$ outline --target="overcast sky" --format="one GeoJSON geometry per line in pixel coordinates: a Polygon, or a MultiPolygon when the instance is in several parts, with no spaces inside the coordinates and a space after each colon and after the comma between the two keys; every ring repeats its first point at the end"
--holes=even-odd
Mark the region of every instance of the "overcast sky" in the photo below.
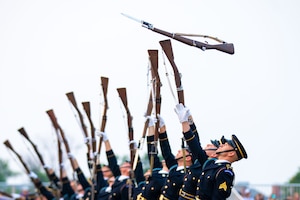
{"type": "MultiPolygon", "coordinates": [[[[161,115],[165,120],[174,154],[180,148],[181,128],[174,110],[175,100],[171,93],[165,68],[170,74],[169,79],[173,84],[172,70],[167,60],[163,65],[164,58],[158,41],[169,38],[143,28],[140,24],[121,15],[125,13],[151,23],[156,27],[171,32],[211,35],[234,44],[235,54],[231,55],[213,50],[205,51],[171,40],[176,63],[182,75],[186,106],[190,108],[196,122],[203,145],[224,135],[228,138],[235,133],[245,147],[249,157],[233,164],[237,182],[245,181],[254,184],[286,183],[298,170],[300,165],[299,154],[300,114],[299,76],[300,72],[299,48],[300,22],[299,2],[295,0],[211,1],[196,0],[188,1],[121,1],[66,1],[0,0],[0,141],[8,140],[23,157],[30,157],[29,146],[17,130],[23,126],[30,137],[38,146],[48,164],[57,170],[56,153],[56,137],[46,111],[52,108],[69,141],[71,150],[79,160],[82,168],[88,174],[85,159],[86,147],[83,142],[83,136],[74,111],[65,94],[70,91],[74,92],[77,102],[90,101],[94,124],[99,129],[103,106],[103,98],[100,85],[100,76],[109,77],[108,98],[109,106],[106,130],[116,155],[128,155],[126,117],[116,89],[120,87],[127,87],[128,105],[133,117],[134,134],[136,142],[141,136],[149,91],[148,57],[147,49],[159,49],[160,74],[162,81],[162,108],[161,115]]],[[[19,162],[4,145],[0,145],[2,159],[7,159],[12,167],[19,171],[24,171],[19,162]]],[[[102,161],[107,162],[102,151],[102,161]]],[[[195,40],[205,41],[202,37],[195,40]]]]}

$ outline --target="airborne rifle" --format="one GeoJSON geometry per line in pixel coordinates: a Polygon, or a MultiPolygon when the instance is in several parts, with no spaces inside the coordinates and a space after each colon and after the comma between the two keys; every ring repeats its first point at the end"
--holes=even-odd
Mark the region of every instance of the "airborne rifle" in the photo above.
{"type": "Polygon", "coordinates": [[[123,13],[120,13],[123,15],[129,18],[142,24],[142,27],[144,27],[155,32],[176,40],[185,44],[199,48],[204,51],[207,50],[213,49],[230,54],[234,54],[234,46],[232,43],[228,43],[217,38],[209,36],[203,35],[197,35],[206,38],[214,39],[222,44],[211,44],[205,43],[187,38],[188,37],[183,37],[182,35],[196,36],[196,35],[190,34],[181,34],[171,33],[154,27],[151,23],[140,20],[123,13]]]}

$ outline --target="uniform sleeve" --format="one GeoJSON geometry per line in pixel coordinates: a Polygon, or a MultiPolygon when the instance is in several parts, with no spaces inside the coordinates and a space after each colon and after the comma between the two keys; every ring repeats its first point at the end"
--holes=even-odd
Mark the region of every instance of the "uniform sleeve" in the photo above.
{"type": "Polygon", "coordinates": [[[151,161],[151,156],[154,156],[153,162],[154,160],[153,167],[154,168],[162,168],[162,165],[160,161],[158,155],[158,151],[157,154],[151,154],[152,151],[154,147],[153,140],[154,142],[154,136],[147,136],[147,148],[148,154],[149,164],[151,161]]]}
{"type": "Polygon", "coordinates": [[[116,177],[121,175],[120,169],[118,163],[117,165],[117,160],[113,151],[114,150],[109,150],[111,151],[107,151],[106,154],[109,166],[109,167],[111,170],[114,176],[116,177]]]}
{"type": "Polygon", "coordinates": [[[171,149],[167,135],[167,133],[165,132],[160,134],[159,135],[159,139],[162,155],[165,160],[166,164],[169,169],[173,166],[177,164],[177,162],[174,155],[172,154],[171,149]]]}
{"type": "Polygon", "coordinates": [[[90,185],[85,176],[83,172],[79,166],[77,169],[76,167],[76,171],[78,179],[78,180],[84,189],[86,189],[90,187],[90,185]]]}
{"type": "Polygon", "coordinates": [[[221,171],[216,174],[216,180],[214,193],[212,199],[218,200],[219,199],[225,199],[229,197],[230,196],[233,185],[234,177],[235,176],[233,171],[229,169],[222,169],[221,171]]]}

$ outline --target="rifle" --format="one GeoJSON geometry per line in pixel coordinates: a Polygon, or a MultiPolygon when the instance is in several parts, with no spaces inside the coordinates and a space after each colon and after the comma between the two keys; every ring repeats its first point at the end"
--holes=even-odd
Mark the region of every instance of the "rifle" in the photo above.
{"type": "MultiPolygon", "coordinates": [[[[167,39],[169,40],[164,40],[159,42],[173,69],[175,77],[175,82],[177,90],[178,102],[178,103],[182,103],[184,106],[184,93],[181,81],[181,75],[175,63],[174,58],[171,42],[171,40],[167,39]]],[[[186,156],[185,151],[184,138],[182,138],[182,145],[181,145],[183,156],[184,166],[184,170],[186,173],[186,156]]]]}
{"type": "Polygon", "coordinates": [[[96,161],[97,157],[95,156],[96,148],[95,130],[94,125],[91,118],[90,106],[90,102],[82,102],[82,104],[88,118],[90,125],[91,138],[92,144],[93,162],[92,178],[90,179],[92,180],[91,187],[91,200],[94,200],[95,194],[95,190],[94,190],[96,182],[96,174],[97,176],[96,169],[96,161]]]}
{"type": "MultiPolygon", "coordinates": [[[[143,130],[141,139],[139,141],[137,149],[135,153],[133,165],[133,171],[135,170],[137,165],[139,153],[137,152],[142,149],[146,135],[147,130],[148,128],[149,120],[148,118],[145,122],[143,130]]],[[[152,111],[153,107],[152,95],[152,91],[151,90],[149,97],[149,99],[147,109],[145,115],[145,117],[150,115],[152,111]]]]}
{"type": "Polygon", "coordinates": [[[86,125],[84,123],[83,115],[81,113],[77,105],[75,97],[73,92],[68,92],[70,93],[66,93],[66,95],[69,100],[70,101],[77,112],[80,120],[81,127],[83,131],[84,136],[87,140],[86,139],[87,151],[87,160],[89,168],[91,167],[91,162],[93,161],[91,161],[92,159],[90,155],[91,151],[91,145],[89,141],[88,140],[88,134],[86,125]]]}
{"type": "MultiPolygon", "coordinates": [[[[12,146],[8,140],[5,140],[4,143],[4,145],[12,151],[16,155],[23,166],[27,174],[30,175],[30,171],[29,168],[23,160],[20,154],[17,153],[12,146]]],[[[30,177],[31,180],[34,184],[37,189],[38,189],[36,186],[34,179],[35,178],[30,177]]]]}
{"type": "Polygon", "coordinates": [[[150,23],[132,17],[126,14],[122,13],[120,13],[124,16],[129,18],[142,24],[142,27],[144,27],[155,32],[176,40],[185,44],[199,48],[204,51],[207,50],[213,49],[218,50],[222,52],[230,54],[234,54],[234,46],[232,43],[228,43],[214,37],[203,35],[197,35],[202,37],[207,38],[213,39],[219,42],[221,42],[221,44],[211,44],[205,43],[187,38],[186,37],[182,37],[181,35],[192,36],[196,36],[196,35],[190,34],[180,34],[172,33],[156,28],[150,23]]]}
{"type": "Polygon", "coordinates": [[[96,146],[95,133],[95,129],[91,118],[90,103],[91,102],[89,102],[85,101],[87,102],[82,102],[83,107],[88,118],[88,120],[90,124],[91,139],[92,143],[92,150],[93,156],[96,151],[96,146]]]}
{"type": "MultiPolygon", "coordinates": [[[[51,109],[47,111],[46,111],[51,121],[53,126],[57,132],[58,133],[60,133],[60,137],[61,136],[65,146],[66,152],[69,154],[71,152],[70,149],[68,142],[65,136],[64,132],[58,123],[55,115],[53,110],[51,109]]],[[[73,163],[72,160],[72,158],[69,158],[70,161],[73,169],[75,172],[76,168],[73,163]]]]}
{"type": "MultiPolygon", "coordinates": [[[[151,64],[151,70],[153,82],[153,89],[155,97],[155,115],[157,119],[155,126],[154,143],[153,149],[151,153],[152,154],[157,154],[157,143],[159,131],[158,132],[159,126],[159,120],[158,115],[159,117],[161,106],[161,97],[160,93],[161,83],[158,71],[158,50],[148,50],[149,59],[151,64]]],[[[154,160],[153,162],[154,157],[152,156],[151,155],[150,164],[150,170],[152,174],[153,164],[154,160]]]]}
{"type": "MultiPolygon", "coordinates": [[[[50,175],[48,171],[44,166],[45,166],[45,163],[42,156],[38,150],[37,147],[30,139],[24,127],[22,127],[19,129],[18,130],[20,133],[22,135],[27,139],[34,149],[42,165],[45,170],[46,173],[49,180],[52,181],[50,175]]],[[[59,186],[57,185],[56,185],[57,187],[59,186]]]]}
{"type": "MultiPolygon", "coordinates": [[[[107,95],[108,81],[109,79],[105,77],[101,77],[101,85],[104,98],[104,107],[102,117],[100,129],[101,132],[104,132],[105,130],[106,123],[107,119],[107,112],[108,106],[107,95]]],[[[99,140],[98,151],[97,153],[98,157],[99,157],[101,149],[102,143],[103,138],[101,136],[99,140]]]]}
{"type": "Polygon", "coordinates": [[[131,166],[133,166],[134,154],[134,145],[131,141],[135,140],[134,139],[133,134],[134,133],[132,125],[132,117],[128,107],[127,99],[127,95],[126,88],[117,88],[118,93],[121,100],[123,104],[127,114],[127,118],[128,132],[128,136],[130,144],[129,143],[130,153],[130,160],[131,166]]]}
{"type": "Polygon", "coordinates": [[[171,42],[171,40],[167,39],[169,40],[164,40],[159,42],[172,67],[174,72],[175,78],[175,82],[177,90],[178,102],[183,104],[184,106],[184,93],[181,81],[181,74],[180,74],[178,69],[175,63],[174,58],[171,42]]]}
{"type": "MultiPolygon", "coordinates": [[[[121,100],[123,104],[127,114],[128,133],[129,142],[130,156],[130,163],[132,167],[133,165],[135,152],[134,145],[135,144],[131,142],[134,140],[133,132],[134,133],[132,125],[132,117],[129,110],[127,101],[127,97],[126,88],[117,88],[118,93],[121,100]]],[[[128,183],[129,184],[128,193],[128,199],[132,199],[132,187],[133,183],[132,181],[134,178],[134,172],[135,171],[131,170],[131,176],[128,183]]]]}

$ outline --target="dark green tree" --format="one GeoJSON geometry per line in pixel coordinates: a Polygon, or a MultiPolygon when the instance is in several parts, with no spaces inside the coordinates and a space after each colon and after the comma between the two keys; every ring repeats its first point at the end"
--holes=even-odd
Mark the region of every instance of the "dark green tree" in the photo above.
{"type": "Polygon", "coordinates": [[[18,173],[11,170],[8,164],[8,161],[0,159],[0,182],[6,182],[6,181],[8,177],[17,175],[18,173]]]}
{"type": "Polygon", "coordinates": [[[297,173],[289,180],[289,183],[300,183],[300,168],[299,168],[297,173]]]}

